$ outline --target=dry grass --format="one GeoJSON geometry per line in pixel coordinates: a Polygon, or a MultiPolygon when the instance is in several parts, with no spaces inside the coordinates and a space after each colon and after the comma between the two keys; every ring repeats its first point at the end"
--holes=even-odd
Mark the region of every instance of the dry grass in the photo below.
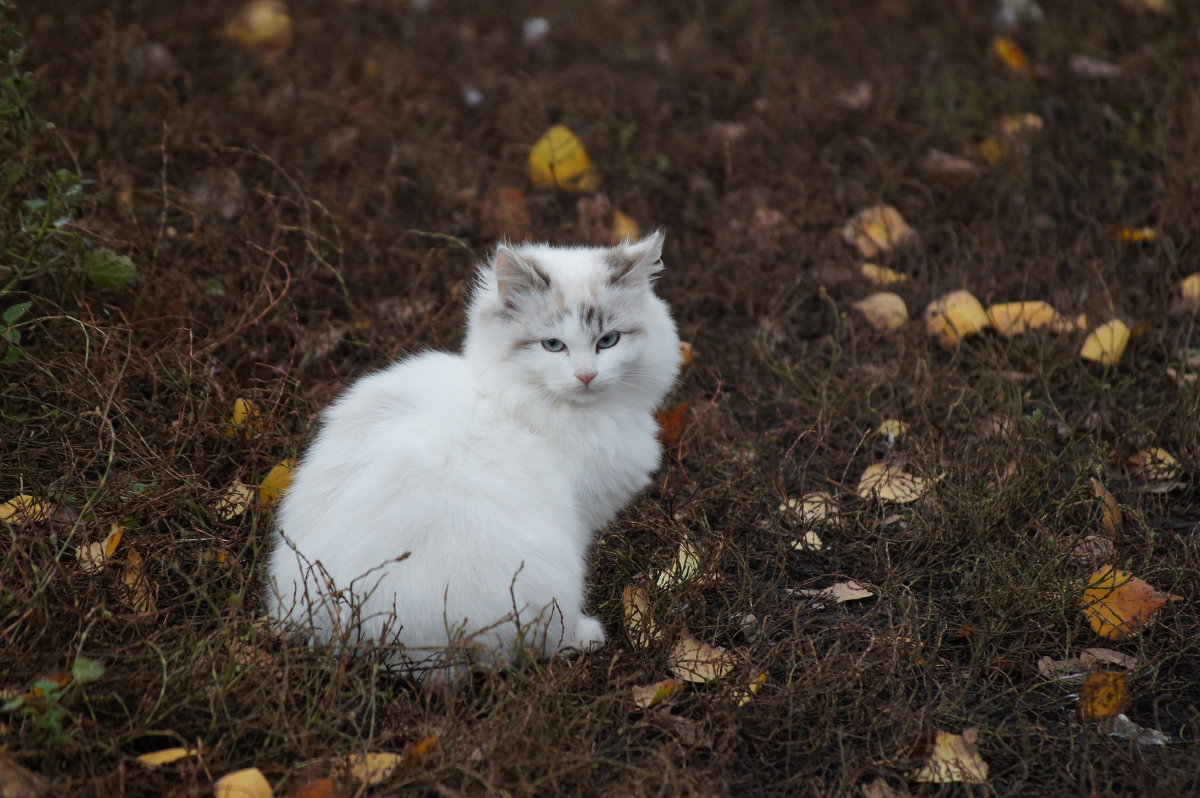
{"type": "MultiPolygon", "coordinates": [[[[105,666],[102,677],[27,715],[0,715],[0,746],[64,795],[207,795],[216,776],[254,764],[287,796],[351,751],[394,750],[438,734],[440,750],[373,789],[380,795],[850,795],[877,776],[915,795],[963,794],[963,788],[911,783],[934,730],[978,727],[991,778],[976,794],[1178,796],[1200,792],[1200,490],[1200,392],[1167,376],[1200,348],[1199,316],[1175,308],[1175,284],[1195,268],[1200,101],[1195,8],[1181,1],[1169,18],[1108,4],[1047,4],[1048,23],[1016,34],[1045,73],[1031,83],[1007,72],[989,53],[991,8],[928,2],[650,4],[585,2],[480,12],[455,3],[291,3],[298,39],[271,67],[216,36],[235,6],[43,2],[20,9],[38,114],[58,130],[5,139],[7,163],[27,166],[0,213],[2,283],[17,262],[62,262],[0,298],[0,307],[31,299],[22,358],[0,371],[0,498],[35,493],[63,508],[53,521],[0,526],[0,690],[20,692],[85,655],[105,666]],[[591,598],[614,640],[602,653],[478,677],[462,690],[422,690],[366,657],[344,660],[274,637],[256,621],[269,509],[222,522],[213,506],[233,478],[256,484],[275,463],[302,450],[317,412],[352,378],[419,346],[457,346],[470,267],[491,245],[486,198],[504,184],[525,188],[524,148],[560,120],[583,135],[614,206],[669,235],[663,290],[698,353],[673,397],[693,405],[686,430],[657,483],[598,541],[591,598]],[[1077,359],[1081,335],[983,336],[947,352],[914,323],[893,335],[874,334],[849,307],[870,290],[835,230],[861,205],[894,203],[921,233],[921,246],[887,261],[913,278],[898,289],[914,312],[945,291],[966,287],[986,302],[1027,298],[1141,327],[1119,367],[1101,370],[1077,359]],[[1071,686],[1039,678],[1035,662],[1101,644],[1078,610],[1080,582],[1095,567],[1070,556],[1078,541],[1102,528],[1090,478],[1106,482],[1125,510],[1113,561],[1183,599],[1119,649],[1137,657],[1130,717],[1177,740],[1164,749],[1113,740],[1077,718],[1071,686]],[[1004,115],[1031,110],[1047,120],[1026,151],[958,189],[929,183],[918,166],[928,147],[970,153],[1004,115]],[[740,664],[728,682],[692,687],[647,713],[633,710],[629,688],[665,678],[670,643],[682,630],[735,651],[740,664]],[[703,578],[650,595],[667,640],[640,650],[622,634],[621,589],[668,565],[685,533],[704,546],[703,578]],[[18,232],[17,208],[59,167],[91,180],[63,236],[38,249],[18,232]],[[854,496],[864,467],[895,455],[939,482],[921,502],[899,510],[854,496]],[[776,510],[781,500],[815,489],[836,493],[843,512],[819,553],[792,549],[800,525],[776,510]],[[101,244],[133,257],[140,275],[130,288],[92,288],[76,271],[82,251],[101,244]],[[1185,466],[1183,486],[1153,494],[1125,458],[1149,444],[1168,447],[1185,466]],[[816,610],[787,591],[848,579],[873,586],[879,598],[816,610]],[[127,532],[107,570],[89,575],[76,566],[75,549],[105,536],[114,521],[127,532]],[[1116,82],[1084,81],[1064,66],[1077,51],[1110,58],[1126,70],[1116,82]],[[201,745],[202,757],[146,772],[131,756],[170,745],[201,745]],[[235,397],[263,408],[262,426],[249,438],[223,434],[235,397]],[[135,612],[123,574],[133,550],[141,555],[154,603],[135,612]],[[833,95],[862,79],[874,86],[874,101],[861,112],[842,109],[833,95]],[[202,196],[233,173],[243,188],[231,214],[202,196]],[[541,12],[552,24],[544,46],[521,43],[520,20],[541,12]],[[1159,240],[1138,246],[1113,240],[1111,226],[1155,226],[1159,240]],[[893,416],[912,429],[892,447],[869,431],[893,416]],[[760,671],[769,678],[754,702],[738,707],[738,687],[760,671]],[[46,715],[61,714],[63,739],[47,740],[46,715]],[[479,109],[461,103],[466,86],[484,92],[479,109]]],[[[592,234],[573,197],[528,192],[534,236],[569,243],[592,234]]]]}

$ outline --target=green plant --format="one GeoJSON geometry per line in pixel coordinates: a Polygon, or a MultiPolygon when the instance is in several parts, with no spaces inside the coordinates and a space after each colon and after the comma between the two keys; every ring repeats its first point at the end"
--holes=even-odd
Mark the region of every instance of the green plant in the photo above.
{"type": "Polygon", "coordinates": [[[70,715],[65,703],[75,690],[100,678],[105,669],[97,662],[84,656],[77,656],[68,677],[34,681],[27,692],[10,699],[0,707],[0,711],[17,713],[22,717],[35,719],[40,726],[45,744],[52,746],[59,746],[70,742],[70,735],[65,729],[65,721],[70,715]]]}
{"type": "Polygon", "coordinates": [[[0,365],[10,365],[18,360],[21,355],[20,343],[21,337],[18,322],[31,306],[33,302],[27,301],[7,307],[0,316],[0,365]]]}

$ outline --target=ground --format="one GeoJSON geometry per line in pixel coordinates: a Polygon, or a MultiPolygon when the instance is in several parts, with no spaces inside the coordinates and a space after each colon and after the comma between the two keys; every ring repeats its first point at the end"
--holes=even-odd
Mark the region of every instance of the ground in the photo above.
{"type": "Polygon", "coordinates": [[[1045,18],[999,28],[993,2],[529,2],[473,4],[443,0],[291,0],[292,41],[254,51],[225,35],[239,4],[37,0],[5,15],[23,34],[20,67],[6,71],[0,311],[30,302],[0,327],[22,337],[0,368],[0,500],[25,494],[50,506],[7,519],[2,534],[0,785],[22,773],[53,795],[208,795],[220,775],[257,766],[280,795],[361,794],[343,764],[348,753],[411,750],[408,760],[367,793],[385,795],[885,795],[1185,795],[1200,792],[1200,390],[1200,314],[1181,297],[1180,280],[1198,270],[1200,195],[1200,12],[1189,2],[1045,2],[1045,18]],[[353,378],[421,347],[456,348],[473,266],[500,237],[607,244],[615,211],[668,234],[661,288],[695,354],[668,403],[689,403],[659,479],[599,538],[590,568],[591,605],[609,628],[610,644],[598,653],[478,677],[461,690],[425,689],[363,657],[345,660],[275,635],[257,620],[272,510],[255,502],[236,515],[220,502],[234,480],[256,486],[277,462],[301,454],[319,411],[353,378]],[[874,291],[840,228],[858,209],[882,203],[898,208],[918,238],[873,259],[909,277],[893,286],[913,318],[895,331],[876,332],[853,304],[874,291]],[[1165,747],[1117,739],[1078,708],[1079,679],[1045,677],[1037,663],[1100,647],[1130,655],[1128,719],[1171,736],[1165,747]],[[929,301],[961,288],[985,303],[1042,299],[1084,328],[1005,337],[992,330],[943,347],[920,318],[929,301]],[[1145,627],[1117,642],[1098,635],[1081,609],[1089,576],[1111,564],[1174,596],[1145,627]],[[586,195],[530,185],[528,151],[556,123],[580,136],[602,183],[586,195]],[[670,677],[670,651],[683,633],[732,652],[733,673],[637,710],[631,689],[670,677]],[[976,729],[987,786],[937,785],[914,779],[938,733],[976,729]],[[884,461],[932,481],[911,504],[858,496],[860,474],[884,461]],[[1125,356],[1107,367],[1078,356],[1089,329],[1114,318],[1133,330],[1125,356]],[[627,630],[622,591],[643,584],[662,636],[643,648],[627,630]],[[818,525],[779,505],[815,490],[833,494],[839,520],[818,525]],[[794,593],[852,579],[874,596],[835,605],[794,593]],[[699,574],[656,584],[686,537],[700,549],[699,574]],[[931,148],[968,159],[976,168],[956,178],[922,165],[931,148]],[[151,770],[133,757],[168,746],[196,747],[200,754],[151,770]],[[79,559],[116,524],[124,534],[102,569],[79,559]],[[1168,479],[1137,463],[1154,446],[1180,461],[1168,479]],[[1003,116],[1037,114],[1041,128],[1006,135],[1003,116]],[[250,400],[259,414],[230,430],[235,400],[250,400]],[[1029,59],[1000,58],[995,37],[1009,36],[1029,59]],[[1106,78],[1078,63],[1082,54],[1119,68],[1106,78]],[[819,552],[793,546],[811,526],[824,542],[819,552]],[[886,418],[908,424],[897,440],[874,432],[886,418]],[[1097,484],[1114,495],[1123,520],[1112,522],[1097,484]],[[744,704],[745,684],[765,672],[760,692],[744,704]]]}

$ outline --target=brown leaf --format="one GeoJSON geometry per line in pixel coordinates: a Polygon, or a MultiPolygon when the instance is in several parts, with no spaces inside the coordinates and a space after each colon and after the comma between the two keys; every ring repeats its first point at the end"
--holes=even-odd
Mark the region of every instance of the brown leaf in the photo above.
{"type": "Polygon", "coordinates": [[[956,186],[968,182],[983,173],[984,168],[969,160],[935,149],[930,149],[922,160],[920,166],[925,175],[933,181],[950,186],[956,186]]]}
{"type": "Polygon", "coordinates": [[[28,769],[4,752],[0,750],[0,798],[42,798],[49,794],[50,786],[45,778],[28,769]]]}
{"type": "Polygon", "coordinates": [[[515,186],[501,186],[490,192],[484,202],[482,211],[484,235],[491,238],[504,238],[515,241],[527,240],[532,235],[532,220],[527,199],[523,192],[515,186]]]}
{"type": "Polygon", "coordinates": [[[659,428],[659,438],[664,448],[673,448],[679,441],[682,434],[686,417],[690,408],[690,403],[684,402],[677,405],[659,410],[656,414],[656,418],[659,428]]]}
{"type": "Polygon", "coordinates": [[[937,730],[933,751],[925,764],[910,777],[914,780],[921,782],[943,783],[962,782],[980,784],[986,783],[988,774],[988,765],[981,757],[977,743],[978,733],[977,728],[967,728],[959,735],[937,730]]]}
{"type": "Polygon", "coordinates": [[[304,783],[298,786],[288,794],[288,798],[349,798],[349,793],[339,788],[335,781],[329,777],[322,777],[304,783]]]}

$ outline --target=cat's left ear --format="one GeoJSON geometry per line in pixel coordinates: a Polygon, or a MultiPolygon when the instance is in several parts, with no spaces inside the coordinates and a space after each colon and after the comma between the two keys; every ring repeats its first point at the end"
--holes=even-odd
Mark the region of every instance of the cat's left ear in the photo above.
{"type": "Polygon", "coordinates": [[[619,245],[613,249],[610,258],[612,269],[611,282],[615,284],[633,285],[648,285],[652,278],[663,269],[661,258],[664,235],[661,230],[657,230],[638,242],[619,245]]]}

